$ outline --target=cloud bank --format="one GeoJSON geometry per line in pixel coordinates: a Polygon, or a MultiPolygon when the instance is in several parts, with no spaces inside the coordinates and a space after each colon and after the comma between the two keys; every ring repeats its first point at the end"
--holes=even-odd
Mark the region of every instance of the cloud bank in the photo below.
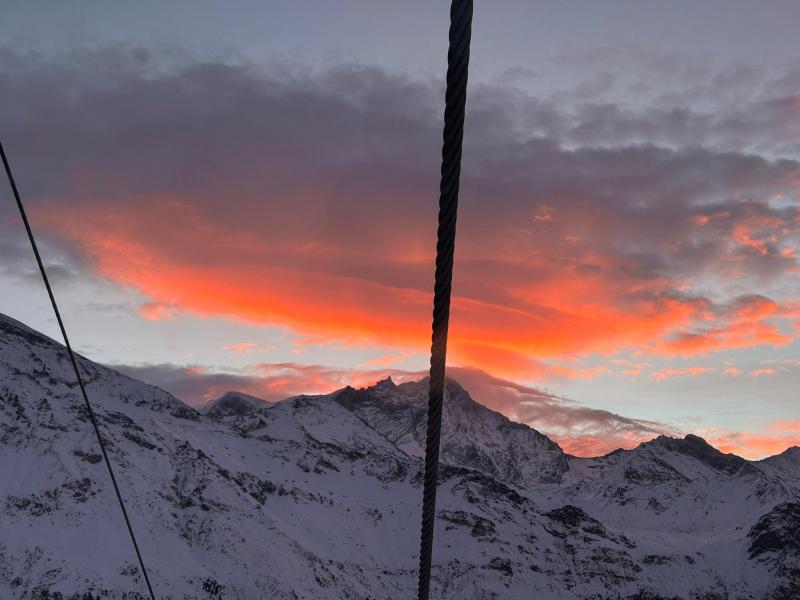
{"type": "MultiPolygon", "coordinates": [[[[400,349],[427,347],[436,213],[441,91],[437,84],[351,64],[319,71],[202,61],[159,71],[146,54],[108,51],[59,60],[0,52],[5,99],[0,121],[18,165],[35,225],[76,253],[89,270],[152,298],[140,314],[154,320],[183,311],[206,316],[233,316],[256,323],[277,324],[317,339],[352,340],[400,349]]],[[[450,354],[453,363],[477,366],[502,376],[532,379],[549,373],[547,362],[589,353],[634,353],[684,357],[762,345],[783,346],[794,340],[797,309],[780,283],[797,272],[799,162],[773,156],[787,149],[786,127],[797,120],[797,98],[780,86],[763,84],[762,95],[735,109],[713,111],[537,99],[508,87],[482,85],[470,96],[456,262],[450,354]]]]}

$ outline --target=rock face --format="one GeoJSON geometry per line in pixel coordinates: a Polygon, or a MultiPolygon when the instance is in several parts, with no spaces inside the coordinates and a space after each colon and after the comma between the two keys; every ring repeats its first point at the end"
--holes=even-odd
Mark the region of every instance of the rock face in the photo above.
{"type": "MultiPolygon", "coordinates": [[[[157,596],[166,599],[389,599],[413,597],[415,591],[426,381],[396,385],[389,380],[362,390],[345,389],[325,396],[299,396],[266,407],[243,395],[226,395],[201,415],[165,392],[85,360],[80,362],[157,596]]],[[[593,459],[570,458],[546,437],[474,402],[456,382],[447,383],[431,597],[456,600],[523,599],[787,599],[800,597],[798,451],[754,463],[721,453],[693,435],[681,440],[661,437],[636,448],[593,459]]],[[[0,599],[145,599],[142,579],[63,347],[7,317],[0,316],[0,599]]]]}
{"type": "Polygon", "coordinates": [[[749,532],[748,537],[751,542],[748,549],[750,558],[762,563],[769,569],[776,583],[771,593],[773,598],[788,599],[800,597],[800,540],[797,535],[800,530],[800,502],[786,502],[777,506],[762,516],[749,532]]]}

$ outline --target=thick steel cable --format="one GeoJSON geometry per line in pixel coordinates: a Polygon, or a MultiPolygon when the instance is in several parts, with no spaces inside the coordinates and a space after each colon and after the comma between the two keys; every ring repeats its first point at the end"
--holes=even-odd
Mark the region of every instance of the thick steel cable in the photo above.
{"type": "Polygon", "coordinates": [[[473,0],[453,0],[451,4],[447,78],[444,121],[437,244],[428,405],[426,432],[426,448],[419,565],[418,600],[429,600],[437,482],[448,329],[460,174],[473,7],[473,0]]]}
{"type": "Polygon", "coordinates": [[[92,407],[81,375],[76,357],[73,351],[42,260],[8,160],[1,141],[0,144],[0,156],[23,222],[45,286],[63,338],[85,405],[98,442],[123,516],[151,599],[156,600],[150,581],[123,499],[119,486],[116,479],[94,411],[92,407]]]}

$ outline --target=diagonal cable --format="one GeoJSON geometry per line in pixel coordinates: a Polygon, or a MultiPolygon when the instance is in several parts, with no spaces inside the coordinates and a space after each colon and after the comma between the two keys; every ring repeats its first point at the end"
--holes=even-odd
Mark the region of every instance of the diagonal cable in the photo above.
{"type": "Polygon", "coordinates": [[[85,405],[105,462],[123,516],[151,599],[155,600],[155,596],[123,499],[120,489],[115,476],[95,414],[88,397],[75,355],[73,351],[50,284],[29,222],[4,149],[0,141],[0,154],[20,215],[22,219],[45,286],[63,338],[85,405]]]}
{"type": "Polygon", "coordinates": [[[446,351],[449,317],[460,172],[473,6],[473,0],[453,0],[451,4],[447,78],[444,121],[437,246],[428,405],[426,433],[426,445],[418,589],[418,600],[429,600],[439,452],[445,376],[446,351]]]}

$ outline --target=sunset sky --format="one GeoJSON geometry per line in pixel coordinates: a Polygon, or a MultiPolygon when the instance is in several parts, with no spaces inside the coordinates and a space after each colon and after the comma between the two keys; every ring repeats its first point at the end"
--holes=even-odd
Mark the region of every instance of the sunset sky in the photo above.
{"type": "MultiPolygon", "coordinates": [[[[448,15],[448,2],[310,1],[276,2],[9,3],[0,22],[0,132],[40,241],[73,343],[84,355],[165,388],[195,406],[232,388],[270,399],[368,384],[389,374],[398,380],[418,378],[428,361],[448,15]]],[[[757,459],[800,443],[800,284],[797,253],[800,240],[800,4],[792,1],[504,1],[476,2],[449,345],[450,372],[481,402],[554,437],[569,452],[591,456],[659,435],[697,433],[721,449],[757,459]]],[[[7,187],[0,195],[0,311],[56,337],[56,325],[7,187]]]]}

